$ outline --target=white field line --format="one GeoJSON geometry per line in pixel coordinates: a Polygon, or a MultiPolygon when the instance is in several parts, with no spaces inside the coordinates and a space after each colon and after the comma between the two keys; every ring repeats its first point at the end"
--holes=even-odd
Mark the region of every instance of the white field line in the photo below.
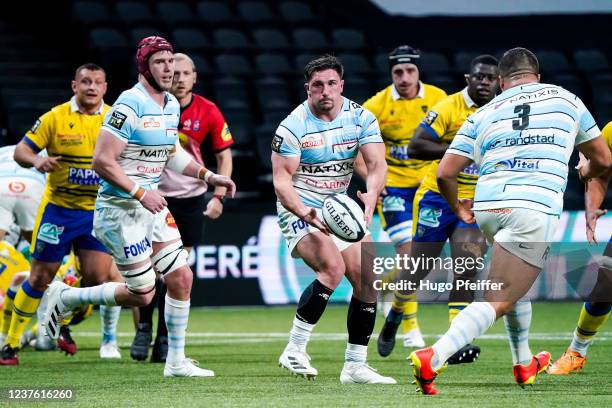
{"type": "MultiPolygon", "coordinates": [[[[189,344],[206,344],[263,343],[281,341],[286,341],[288,338],[288,333],[282,332],[257,333],[253,332],[242,333],[236,332],[188,332],[189,344]]],[[[529,333],[529,340],[564,340],[571,341],[572,337],[572,332],[549,332],[547,333],[529,333]]],[[[313,333],[311,337],[313,340],[326,341],[347,341],[347,333],[313,333]]],[[[595,343],[612,341],[612,332],[599,332],[595,338],[595,343]]],[[[478,340],[507,340],[507,334],[486,334],[478,338],[478,340]]],[[[98,332],[84,332],[74,331],[75,337],[99,337],[102,335],[98,332]]],[[[121,338],[133,338],[134,332],[118,332],[117,336],[121,338]]],[[[441,335],[424,334],[424,338],[437,339],[441,335]]],[[[376,339],[378,334],[373,334],[371,339],[376,339]]]]}

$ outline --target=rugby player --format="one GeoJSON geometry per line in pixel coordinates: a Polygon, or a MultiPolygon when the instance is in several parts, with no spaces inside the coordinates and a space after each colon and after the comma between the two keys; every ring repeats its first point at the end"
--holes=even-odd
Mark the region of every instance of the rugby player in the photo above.
{"type": "MultiPolygon", "coordinates": [[[[317,276],[301,295],[287,345],[279,358],[279,365],[298,375],[313,379],[319,373],[311,364],[306,349],[311,333],[325,309],[330,297],[345,275],[353,287],[353,295],[349,306],[347,319],[348,341],[345,354],[345,362],[339,378],[342,384],[358,383],[395,384],[394,378],[381,376],[366,363],[368,342],[374,327],[376,315],[376,293],[372,285],[374,278],[373,271],[361,271],[361,243],[350,243],[330,235],[322,221],[320,209],[325,197],[333,193],[344,194],[349,185],[357,152],[361,151],[367,167],[367,192],[357,194],[365,206],[365,221],[369,224],[378,197],[384,185],[387,166],[384,159],[384,148],[376,118],[367,110],[343,96],[343,66],[334,56],[325,55],[309,62],[304,69],[307,100],[298,106],[279,126],[272,140],[273,182],[276,194],[279,224],[292,256],[302,258],[317,276]]],[[[372,241],[367,234],[363,242],[372,241]]]]}

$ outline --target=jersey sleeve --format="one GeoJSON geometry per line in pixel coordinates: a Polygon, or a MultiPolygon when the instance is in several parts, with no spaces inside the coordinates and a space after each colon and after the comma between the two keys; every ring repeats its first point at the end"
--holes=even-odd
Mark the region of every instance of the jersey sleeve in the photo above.
{"type": "Polygon", "coordinates": [[[359,124],[361,129],[361,133],[359,136],[359,145],[361,146],[370,143],[383,143],[383,141],[380,130],[378,122],[374,114],[367,109],[364,108],[363,107],[359,117],[359,124]]]}
{"type": "Polygon", "coordinates": [[[578,121],[578,132],[576,136],[575,144],[577,145],[586,142],[595,138],[602,134],[594,119],[592,115],[584,105],[581,100],[577,98],[579,102],[578,121]]]}
{"type": "Polygon", "coordinates": [[[36,121],[24,137],[23,140],[31,149],[37,153],[46,148],[53,137],[55,126],[55,118],[51,110],[36,120],[36,121]]]}
{"type": "Polygon", "coordinates": [[[104,118],[102,128],[115,136],[125,142],[127,142],[134,131],[137,129],[138,117],[136,110],[135,104],[129,100],[120,96],[120,97],[110,109],[104,118]]]}
{"type": "Polygon", "coordinates": [[[446,133],[452,122],[452,112],[453,114],[452,104],[438,101],[426,115],[418,126],[427,131],[433,138],[437,140],[443,137],[446,133]]]}
{"type": "Polygon", "coordinates": [[[476,128],[473,115],[468,117],[456,134],[446,153],[450,153],[466,157],[474,161],[475,152],[476,132],[476,128]]]}
{"type": "Polygon", "coordinates": [[[214,152],[218,152],[227,148],[234,144],[233,138],[229,128],[220,110],[215,106],[211,111],[211,119],[212,123],[211,128],[211,140],[212,148],[214,152]]]}
{"type": "Polygon", "coordinates": [[[301,155],[301,149],[300,136],[303,132],[297,120],[295,120],[290,116],[282,121],[277,129],[272,141],[271,146],[272,150],[282,156],[289,157],[296,157],[301,155]]]}

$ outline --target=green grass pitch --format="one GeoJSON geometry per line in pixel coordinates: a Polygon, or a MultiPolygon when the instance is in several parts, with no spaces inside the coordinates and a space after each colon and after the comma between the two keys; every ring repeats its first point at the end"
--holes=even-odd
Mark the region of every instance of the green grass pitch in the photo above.
{"type": "MultiPolygon", "coordinates": [[[[498,322],[486,337],[475,342],[482,347],[481,358],[474,364],[453,366],[438,377],[439,396],[424,396],[416,394],[406,357],[408,353],[399,343],[393,354],[385,359],[378,357],[374,338],[369,346],[369,363],[383,374],[395,377],[400,384],[393,386],[340,385],[339,378],[344,356],[346,306],[330,305],[316,329],[308,350],[319,373],[315,382],[293,377],[277,366],[277,359],[285,344],[294,312],[294,307],[254,308],[213,308],[193,310],[190,319],[187,355],[200,361],[201,365],[216,372],[216,378],[163,379],[163,365],[133,362],[128,355],[133,333],[130,311],[122,312],[119,330],[123,359],[119,361],[101,361],[98,357],[99,335],[99,318],[97,314],[73,329],[74,337],[80,348],[76,356],[68,357],[58,352],[37,352],[27,349],[20,353],[21,365],[17,367],[0,367],[0,388],[71,388],[75,390],[74,402],[60,404],[67,407],[268,407],[393,407],[397,406],[440,407],[524,407],[541,406],[612,407],[612,333],[609,324],[604,327],[589,352],[589,359],[584,372],[564,377],[541,375],[534,386],[523,390],[513,382],[510,354],[502,323],[498,322]]],[[[535,303],[532,327],[531,351],[549,350],[556,359],[567,348],[579,311],[580,303],[535,303]]],[[[442,305],[421,305],[419,312],[420,323],[429,345],[447,326],[447,309],[442,305]]],[[[8,403],[5,399],[0,406],[34,406],[32,402],[8,403]]],[[[59,406],[54,402],[39,402],[39,406],[59,406]]],[[[376,334],[383,320],[378,316],[376,334]]]]}

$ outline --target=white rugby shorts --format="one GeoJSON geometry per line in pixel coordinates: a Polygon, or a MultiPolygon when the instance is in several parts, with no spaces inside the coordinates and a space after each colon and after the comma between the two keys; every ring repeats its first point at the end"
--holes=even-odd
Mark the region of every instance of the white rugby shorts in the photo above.
{"type": "Polygon", "coordinates": [[[157,214],[153,214],[141,206],[129,209],[113,207],[96,208],[94,215],[94,236],[110,250],[116,263],[123,265],[135,264],[152,256],[152,242],[166,242],[180,239],[180,234],[173,216],[167,208],[157,214]]]}
{"type": "MultiPolygon", "coordinates": [[[[319,232],[319,229],[302,220],[286,209],[278,202],[277,203],[278,223],[286,241],[289,250],[293,258],[300,258],[300,257],[295,248],[300,240],[307,235],[315,232],[319,232]]],[[[354,243],[345,241],[332,234],[329,235],[340,252],[342,252],[354,243]]],[[[316,209],[318,218],[323,221],[321,209],[316,209]]],[[[366,237],[371,233],[366,230],[366,237]]]]}
{"type": "Polygon", "coordinates": [[[45,185],[35,179],[26,177],[2,177],[0,180],[0,230],[9,231],[11,226],[15,223],[24,231],[32,231],[33,229],[38,209],[45,187],[45,185]]]}
{"type": "Polygon", "coordinates": [[[500,209],[478,210],[474,211],[477,223],[490,246],[495,241],[505,249],[531,265],[542,268],[546,260],[547,254],[559,220],[559,216],[547,214],[536,210],[520,208],[504,208],[500,209]]]}

